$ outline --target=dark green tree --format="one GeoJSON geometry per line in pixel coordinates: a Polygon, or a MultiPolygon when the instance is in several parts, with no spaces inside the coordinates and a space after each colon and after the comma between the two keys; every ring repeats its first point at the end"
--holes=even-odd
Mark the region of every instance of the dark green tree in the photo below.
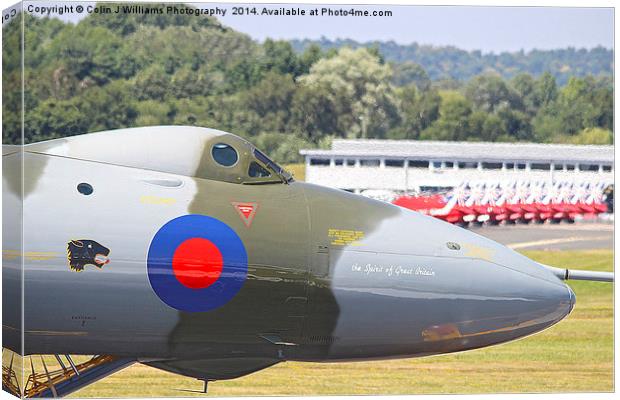
{"type": "Polygon", "coordinates": [[[419,64],[411,62],[406,62],[401,64],[392,64],[394,72],[392,79],[392,83],[397,86],[403,86],[413,84],[421,91],[427,91],[431,85],[431,80],[426,71],[419,64]]]}
{"type": "Polygon", "coordinates": [[[389,134],[389,138],[400,139],[418,139],[421,132],[430,126],[439,116],[439,107],[441,99],[436,91],[432,89],[424,91],[419,90],[414,83],[395,91],[399,102],[400,122],[389,134]]]}
{"type": "Polygon", "coordinates": [[[299,57],[299,70],[300,74],[307,74],[310,70],[311,66],[315,63],[321,58],[323,57],[323,53],[318,45],[314,44],[305,49],[303,53],[299,57]]]}
{"type": "Polygon", "coordinates": [[[270,72],[265,75],[262,81],[243,94],[242,99],[243,109],[255,113],[258,118],[262,121],[261,126],[261,131],[272,132],[285,132],[290,124],[292,104],[296,89],[295,83],[291,75],[282,75],[274,72],[270,72]]]}
{"type": "Polygon", "coordinates": [[[281,74],[288,74],[294,77],[298,76],[301,72],[302,68],[295,52],[289,42],[283,41],[275,41],[268,38],[263,45],[265,55],[264,58],[264,66],[265,70],[275,72],[281,74]]]}
{"type": "Polygon", "coordinates": [[[488,112],[493,112],[502,105],[506,105],[512,108],[522,109],[522,105],[518,93],[503,80],[500,76],[487,74],[476,77],[469,81],[465,88],[464,92],[466,96],[474,105],[478,109],[488,112]]]}
{"type": "Polygon", "coordinates": [[[439,109],[439,118],[429,127],[421,133],[420,138],[428,140],[456,140],[461,141],[471,139],[477,137],[472,132],[469,119],[472,113],[473,105],[469,100],[459,93],[455,92],[447,92],[442,95],[441,103],[439,109]]]}

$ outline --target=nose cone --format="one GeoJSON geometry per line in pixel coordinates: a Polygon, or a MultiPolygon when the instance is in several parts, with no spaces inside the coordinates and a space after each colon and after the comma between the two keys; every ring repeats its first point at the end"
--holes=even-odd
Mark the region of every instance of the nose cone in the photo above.
{"type": "Polygon", "coordinates": [[[530,259],[502,245],[469,232],[458,232],[458,236],[453,240],[461,245],[460,251],[446,250],[443,255],[451,255],[453,262],[449,269],[455,280],[452,290],[461,293],[461,300],[458,305],[461,315],[461,322],[456,324],[462,339],[461,345],[468,347],[478,347],[508,341],[540,331],[562,320],[572,311],[575,303],[575,295],[572,289],[547,269],[530,259]]]}
{"type": "Polygon", "coordinates": [[[443,269],[436,269],[436,273],[445,276],[449,270],[451,277],[436,285],[435,293],[449,293],[442,301],[429,299],[429,308],[434,308],[435,312],[432,324],[427,325],[421,332],[424,341],[429,345],[428,349],[436,349],[440,352],[466,350],[509,341],[538,332],[551,326],[565,318],[573,309],[575,302],[575,295],[568,286],[555,277],[536,276],[520,271],[518,266],[503,266],[479,259],[457,261],[443,269]],[[451,297],[451,301],[446,301],[447,296],[451,297]]]}
{"type": "Polygon", "coordinates": [[[520,336],[532,333],[546,328],[560,321],[570,313],[575,303],[575,296],[572,290],[564,283],[556,279],[556,282],[518,272],[523,276],[515,277],[502,286],[506,293],[513,293],[514,297],[506,303],[505,315],[513,318],[514,322],[506,324],[501,330],[515,333],[520,336]]]}
{"type": "MultiPolygon", "coordinates": [[[[466,284],[461,288],[471,295],[479,295],[483,301],[479,301],[475,310],[471,308],[463,310],[465,314],[470,313],[473,318],[463,325],[462,335],[466,338],[476,338],[474,342],[480,341],[481,345],[504,342],[537,332],[551,326],[566,317],[573,309],[575,302],[575,295],[571,288],[544,267],[528,258],[504,246],[484,238],[470,236],[462,236],[461,240],[465,251],[460,254],[461,264],[455,267],[461,269],[464,263],[471,263],[470,272],[477,282],[468,289],[466,284]]],[[[465,283],[465,277],[456,268],[454,273],[461,276],[461,281],[465,283]]]]}
{"type": "Polygon", "coordinates": [[[400,215],[382,221],[371,234],[367,234],[353,247],[330,249],[331,288],[339,309],[338,321],[333,335],[342,339],[330,349],[332,357],[345,357],[353,351],[357,357],[381,357],[387,355],[427,355],[473,349],[509,341],[538,332],[560,321],[570,313],[575,303],[574,292],[548,269],[504,246],[468,231],[416,213],[400,211],[400,215]]]}
{"type": "MultiPolygon", "coordinates": [[[[547,269],[530,259],[500,244],[466,230],[429,219],[418,219],[415,229],[422,234],[417,236],[417,240],[401,250],[413,255],[410,259],[417,265],[433,265],[434,275],[422,284],[412,283],[412,290],[433,294],[426,296],[424,310],[433,309],[434,315],[424,321],[432,322],[422,328],[422,336],[425,342],[439,341],[439,349],[455,351],[485,346],[508,341],[540,331],[560,321],[570,313],[575,303],[575,295],[567,285],[547,269]],[[430,253],[429,249],[433,249],[429,257],[415,257],[416,254],[430,253]]],[[[402,226],[400,232],[406,231],[402,226]]]]}

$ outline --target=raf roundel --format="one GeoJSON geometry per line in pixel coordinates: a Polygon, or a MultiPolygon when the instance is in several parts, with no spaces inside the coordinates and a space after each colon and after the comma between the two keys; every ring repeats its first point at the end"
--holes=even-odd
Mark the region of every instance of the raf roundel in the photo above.
{"type": "Polygon", "coordinates": [[[148,275],[151,286],[159,298],[168,305],[178,310],[190,312],[203,312],[212,310],[222,306],[232,299],[242,287],[247,277],[247,253],[241,240],[234,230],[224,223],[212,217],[200,215],[186,215],[173,219],[162,226],[154,236],[149,248],[147,263],[148,275]]]}

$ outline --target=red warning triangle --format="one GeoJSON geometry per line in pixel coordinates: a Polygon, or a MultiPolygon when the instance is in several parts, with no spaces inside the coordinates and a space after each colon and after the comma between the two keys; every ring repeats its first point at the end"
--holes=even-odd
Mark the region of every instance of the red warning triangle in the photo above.
{"type": "Polygon", "coordinates": [[[247,227],[251,227],[250,226],[257,211],[258,207],[258,203],[236,202],[231,203],[237,211],[242,220],[247,227]]]}

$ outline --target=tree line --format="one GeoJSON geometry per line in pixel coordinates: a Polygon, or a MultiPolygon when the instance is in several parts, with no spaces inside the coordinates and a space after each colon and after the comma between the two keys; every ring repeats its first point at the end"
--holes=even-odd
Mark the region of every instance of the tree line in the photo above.
{"type": "MultiPolygon", "coordinates": [[[[611,143],[613,120],[613,80],[609,77],[572,77],[562,87],[550,72],[537,76],[523,72],[509,79],[494,73],[484,73],[464,81],[434,80],[419,63],[394,64],[386,61],[379,47],[321,49],[319,45],[310,45],[300,53],[287,41],[267,40],[261,43],[222,25],[216,19],[168,15],[104,15],[92,14],[75,24],[25,15],[24,71],[25,143],[103,130],[137,126],[178,124],[203,126],[228,131],[247,138],[281,162],[297,162],[300,148],[325,147],[334,137],[444,140],[519,141],[582,143],[611,143]],[[404,69],[408,79],[399,81],[404,69]]],[[[20,23],[10,22],[3,27],[3,119],[4,143],[18,143],[21,135],[21,59],[19,51],[20,23]]]]}
{"type": "Polygon", "coordinates": [[[294,40],[290,42],[296,51],[302,52],[310,46],[317,45],[323,50],[346,47],[356,49],[362,47],[376,47],[387,61],[393,64],[395,78],[400,81],[406,80],[408,64],[413,63],[419,64],[425,69],[432,80],[450,79],[455,80],[467,80],[484,73],[496,73],[507,79],[513,78],[520,73],[528,73],[538,77],[546,72],[551,73],[560,85],[565,85],[572,76],[582,77],[587,75],[602,76],[611,76],[613,72],[614,51],[600,46],[590,49],[572,47],[552,50],[538,50],[492,53],[484,53],[479,50],[466,51],[452,46],[440,46],[422,45],[416,42],[407,45],[395,43],[394,41],[375,41],[362,43],[349,39],[341,39],[331,40],[324,37],[318,40],[294,40]]]}

